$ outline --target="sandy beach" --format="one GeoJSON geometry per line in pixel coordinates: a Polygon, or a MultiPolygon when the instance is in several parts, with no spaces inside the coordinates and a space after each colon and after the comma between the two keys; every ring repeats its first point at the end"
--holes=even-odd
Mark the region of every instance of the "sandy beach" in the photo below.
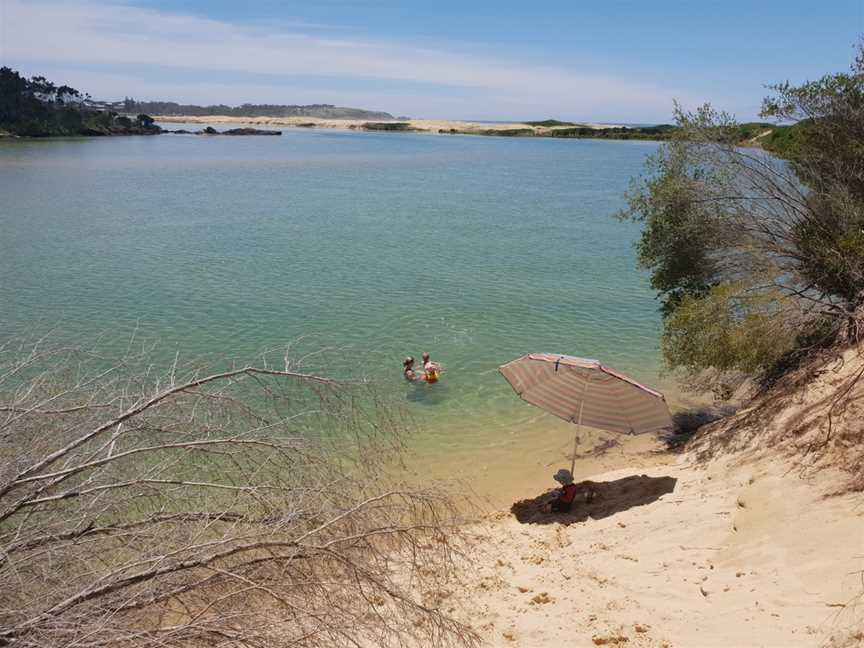
{"type": "Polygon", "coordinates": [[[864,566],[864,513],[857,495],[830,496],[832,479],[802,480],[781,462],[761,461],[739,467],[723,461],[702,468],[684,456],[635,471],[632,465],[591,477],[599,494],[591,504],[581,503],[566,517],[532,513],[534,501],[518,502],[511,511],[496,512],[468,532],[472,539],[461,582],[428,597],[469,623],[490,646],[620,645],[639,646],[859,646],[864,639],[860,633],[861,570],[864,566]]]}
{"type": "Polygon", "coordinates": [[[534,502],[521,502],[510,511],[499,511],[469,531],[473,541],[462,572],[463,581],[429,597],[455,613],[470,610],[465,619],[490,646],[620,645],[662,647],[743,646],[859,646],[864,639],[860,633],[861,570],[864,565],[864,513],[858,496],[830,496],[832,479],[802,480],[782,462],[760,461],[738,467],[724,461],[706,467],[695,465],[688,457],[667,457],[669,461],[636,470],[632,465],[591,477],[599,493],[592,504],[582,504],[565,517],[532,513],[534,502]]]}
{"type": "MultiPolygon", "coordinates": [[[[347,119],[328,119],[305,117],[248,117],[214,116],[152,115],[156,121],[163,123],[216,124],[236,125],[245,124],[256,126],[276,126],[292,128],[311,128],[356,129],[368,123],[389,123],[366,119],[355,120],[347,119]]],[[[505,123],[491,123],[453,120],[409,119],[390,122],[407,124],[409,129],[418,132],[434,133],[454,131],[470,134],[486,134],[490,131],[532,130],[538,136],[554,131],[557,127],[532,126],[521,122],[505,123]]],[[[579,126],[600,129],[617,127],[612,124],[579,123],[579,126]]]]}
{"type": "Polygon", "coordinates": [[[544,514],[537,509],[554,483],[550,466],[547,478],[524,488],[522,497],[488,515],[467,530],[458,579],[442,589],[426,593],[427,601],[463,618],[489,646],[534,646],[747,647],[823,646],[845,648],[864,646],[864,511],[859,488],[839,466],[852,457],[852,439],[860,430],[862,385],[856,381],[864,365],[855,348],[796,387],[755,402],[734,415],[703,428],[680,454],[654,439],[633,440],[577,462],[577,481],[584,479],[571,514],[544,514]],[[847,385],[854,397],[848,409],[834,415],[839,437],[833,445],[823,444],[818,455],[803,452],[824,433],[823,403],[847,385]],[[597,494],[588,502],[589,489],[597,494]]]}

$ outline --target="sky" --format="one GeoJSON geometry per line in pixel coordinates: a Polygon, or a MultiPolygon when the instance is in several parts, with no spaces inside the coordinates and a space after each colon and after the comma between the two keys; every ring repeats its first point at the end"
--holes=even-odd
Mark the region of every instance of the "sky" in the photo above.
{"type": "Polygon", "coordinates": [[[707,101],[745,121],[756,117],[768,84],[789,80],[795,83],[848,69],[864,27],[864,0],[652,0],[549,0],[542,2],[443,0],[420,2],[389,0],[90,0],[0,0],[0,62],[28,76],[42,75],[104,99],[164,100],[199,104],[222,103],[337,104],[420,118],[500,120],[556,119],[618,123],[657,123],[670,121],[675,100],[690,110],[707,101]]]}

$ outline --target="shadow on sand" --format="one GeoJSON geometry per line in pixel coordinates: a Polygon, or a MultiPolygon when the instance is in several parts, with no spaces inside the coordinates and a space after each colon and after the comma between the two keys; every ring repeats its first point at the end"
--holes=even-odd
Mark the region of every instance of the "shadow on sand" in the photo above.
{"type": "Polygon", "coordinates": [[[607,482],[584,481],[577,483],[578,490],[571,511],[567,513],[543,513],[540,507],[552,499],[553,495],[547,492],[534,498],[518,501],[511,506],[511,512],[521,524],[550,524],[555,523],[567,525],[585,521],[589,518],[601,519],[636,506],[641,506],[654,502],[664,495],[674,491],[677,480],[669,476],[655,477],[634,475],[607,482]]]}

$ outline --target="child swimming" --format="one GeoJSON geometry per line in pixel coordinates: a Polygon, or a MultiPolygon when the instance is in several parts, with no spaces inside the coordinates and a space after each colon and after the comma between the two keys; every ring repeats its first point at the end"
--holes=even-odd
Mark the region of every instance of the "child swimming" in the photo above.
{"type": "Polygon", "coordinates": [[[413,368],[414,362],[414,358],[411,356],[407,356],[403,362],[403,376],[407,381],[411,382],[415,382],[419,380],[419,378],[413,368]]]}
{"type": "Polygon", "coordinates": [[[429,384],[433,384],[438,382],[443,367],[438,363],[430,360],[429,352],[422,353],[423,367],[423,373],[418,373],[414,368],[415,359],[411,356],[407,356],[403,361],[403,377],[409,382],[419,382],[424,381],[429,384]]]}
{"type": "Polygon", "coordinates": [[[424,378],[427,383],[432,384],[438,381],[442,367],[439,363],[431,361],[430,356],[428,352],[424,352],[422,355],[424,374],[424,378]]]}

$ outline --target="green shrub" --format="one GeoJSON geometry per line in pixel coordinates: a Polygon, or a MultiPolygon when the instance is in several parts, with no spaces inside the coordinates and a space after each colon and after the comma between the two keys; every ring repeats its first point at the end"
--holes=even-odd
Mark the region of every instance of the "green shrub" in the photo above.
{"type": "Polygon", "coordinates": [[[741,147],[742,138],[761,136],[768,125],[758,122],[743,124],[707,105],[691,113],[676,107],[676,127],[669,140],[649,159],[644,176],[636,181],[628,196],[628,207],[620,216],[644,225],[637,247],[640,264],[651,271],[651,283],[660,295],[664,316],[663,352],[669,366],[697,376],[700,372],[741,373],[761,378],[776,375],[777,367],[792,366],[796,358],[816,347],[859,341],[864,323],[864,147],[864,47],[849,72],[831,75],[795,87],[787,83],[772,87],[774,94],[764,102],[763,117],[797,123],[778,127],[758,139],[768,150],[782,151],[785,161],[741,147]]]}

